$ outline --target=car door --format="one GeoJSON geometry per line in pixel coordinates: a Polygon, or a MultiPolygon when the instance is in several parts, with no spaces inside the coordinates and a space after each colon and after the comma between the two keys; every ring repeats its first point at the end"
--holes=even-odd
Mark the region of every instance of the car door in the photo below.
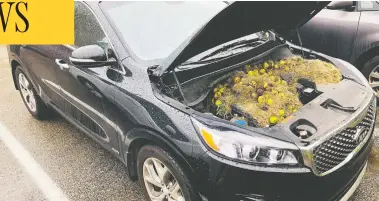
{"type": "MultiPolygon", "coordinates": [[[[366,52],[379,46],[379,1],[358,1],[358,9],[361,13],[361,15],[358,28],[357,37],[354,43],[353,53],[352,53],[350,61],[355,64],[362,64],[356,60],[361,57],[360,56],[366,52]]],[[[356,66],[359,67],[364,67],[362,66],[356,66]]],[[[365,58],[368,59],[370,58],[365,58]]]]}
{"type": "Polygon", "coordinates": [[[60,93],[64,100],[62,105],[60,106],[66,115],[73,121],[82,128],[99,142],[106,148],[118,154],[119,150],[117,128],[114,118],[105,111],[114,95],[112,85],[115,79],[109,66],[105,66],[93,68],[80,68],[75,66],[70,63],[69,58],[72,52],[77,48],[88,45],[97,44],[103,47],[109,51],[108,46],[108,40],[101,26],[97,20],[95,15],[85,3],[79,2],[75,2],[75,45],[62,45],[57,48],[55,56],[56,66],[59,67],[57,72],[58,82],[60,86],[60,93]]]}
{"type": "MultiPolygon", "coordinates": [[[[358,24],[361,13],[356,9],[355,3],[350,9],[334,10],[326,8],[322,10],[314,17],[299,29],[299,31],[303,44],[303,46],[325,54],[345,60],[349,61],[352,49],[356,36],[358,24]]],[[[292,41],[297,44],[299,44],[298,40],[296,36],[291,36],[292,41]]]]}

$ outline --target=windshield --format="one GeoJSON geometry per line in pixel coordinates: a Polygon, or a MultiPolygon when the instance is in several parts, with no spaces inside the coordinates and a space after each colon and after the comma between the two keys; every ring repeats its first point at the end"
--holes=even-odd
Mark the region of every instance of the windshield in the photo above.
{"type": "Polygon", "coordinates": [[[197,1],[191,2],[187,1],[175,2],[160,2],[102,2],[101,7],[123,38],[129,48],[139,59],[148,60],[163,59],[170,55],[176,48],[215,15],[228,5],[223,2],[209,2],[197,1]]]}

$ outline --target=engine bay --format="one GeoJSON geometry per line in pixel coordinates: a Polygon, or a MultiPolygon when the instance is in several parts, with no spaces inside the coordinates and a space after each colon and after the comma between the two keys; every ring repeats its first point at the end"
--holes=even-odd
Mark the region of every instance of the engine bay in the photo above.
{"type": "Polygon", "coordinates": [[[301,55],[285,45],[278,45],[278,43],[269,41],[265,44],[241,54],[202,66],[187,68],[180,67],[176,70],[168,72],[154,82],[163,94],[182,103],[200,113],[213,115],[225,120],[244,126],[263,128],[270,127],[284,122],[301,108],[325,92],[325,90],[339,83],[344,77],[337,66],[324,58],[313,55],[301,55]]]}
{"type": "Polygon", "coordinates": [[[338,83],[342,77],[337,67],[330,63],[316,59],[304,59],[301,57],[294,57],[275,61],[270,60],[254,66],[249,64],[244,67],[244,69],[233,72],[227,79],[222,81],[214,87],[212,95],[212,106],[210,112],[219,117],[242,125],[246,125],[256,127],[266,127],[274,125],[283,121],[294,113],[304,105],[312,100],[322,93],[317,90],[317,85],[322,85],[334,83],[338,83]]]}

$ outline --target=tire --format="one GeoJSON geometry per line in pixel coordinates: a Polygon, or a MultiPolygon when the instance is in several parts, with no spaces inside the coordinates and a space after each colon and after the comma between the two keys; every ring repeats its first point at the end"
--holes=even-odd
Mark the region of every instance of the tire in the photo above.
{"type": "Polygon", "coordinates": [[[46,106],[46,105],[38,95],[31,82],[22,69],[21,66],[17,66],[15,72],[15,79],[22,99],[26,107],[32,116],[36,118],[37,119],[42,120],[46,119],[50,117],[52,113],[51,109],[46,106]],[[22,85],[20,82],[20,76],[24,78],[25,78],[28,83],[26,86],[26,84],[22,85]],[[25,97],[23,93],[25,88],[28,88],[29,98],[25,97]],[[31,102],[34,102],[34,107],[31,106],[31,102]],[[30,101],[32,100],[33,95],[34,97],[34,101],[30,101]]]}
{"type": "Polygon", "coordinates": [[[371,85],[373,82],[377,82],[378,83],[378,87],[373,87],[374,91],[378,93],[379,92],[379,56],[375,56],[373,57],[365,63],[361,71],[362,73],[366,78],[371,85]],[[376,78],[369,74],[373,73],[372,72],[377,74],[378,76],[377,78],[376,78]]]}
{"type": "MultiPolygon", "coordinates": [[[[146,168],[144,169],[144,165],[150,166],[151,160],[158,160],[164,167],[168,168],[169,172],[173,177],[176,182],[171,186],[177,186],[174,184],[178,184],[180,188],[182,198],[174,196],[176,201],[199,201],[200,199],[199,193],[195,189],[191,184],[188,176],[172,155],[168,152],[157,146],[153,145],[144,145],[139,151],[137,157],[137,167],[139,183],[143,189],[145,195],[147,200],[151,201],[150,194],[148,192],[152,185],[145,181],[144,177],[144,170],[146,175],[151,175],[147,173],[146,168]]],[[[158,166],[153,166],[155,167],[151,170],[155,170],[155,173],[158,173],[158,166]]],[[[157,187],[155,190],[159,192],[161,188],[157,187]]],[[[168,192],[166,190],[160,193],[168,192]]],[[[163,177],[165,178],[171,178],[169,177],[163,177]]],[[[166,181],[162,183],[167,183],[166,181]]],[[[166,198],[162,200],[167,200],[166,198]]],[[[162,180],[168,180],[164,179],[162,180]]]]}

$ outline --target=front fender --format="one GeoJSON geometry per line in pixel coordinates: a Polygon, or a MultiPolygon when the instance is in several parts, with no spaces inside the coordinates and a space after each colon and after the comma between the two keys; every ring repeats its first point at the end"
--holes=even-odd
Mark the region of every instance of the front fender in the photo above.
{"type": "Polygon", "coordinates": [[[378,49],[379,52],[379,33],[373,33],[362,37],[357,37],[352,53],[350,60],[350,63],[355,64],[360,63],[361,59],[363,62],[363,55],[367,55],[371,50],[376,49],[378,49]]]}
{"type": "Polygon", "coordinates": [[[175,141],[175,144],[172,139],[168,139],[163,135],[161,135],[154,131],[144,128],[136,128],[129,131],[125,137],[122,146],[122,150],[124,150],[124,160],[126,165],[128,169],[128,174],[132,180],[136,180],[137,178],[136,162],[138,151],[143,145],[150,144],[154,144],[170,152],[175,158],[179,164],[191,174],[193,173],[193,169],[188,161],[189,158],[192,152],[192,145],[185,142],[175,141]]]}

